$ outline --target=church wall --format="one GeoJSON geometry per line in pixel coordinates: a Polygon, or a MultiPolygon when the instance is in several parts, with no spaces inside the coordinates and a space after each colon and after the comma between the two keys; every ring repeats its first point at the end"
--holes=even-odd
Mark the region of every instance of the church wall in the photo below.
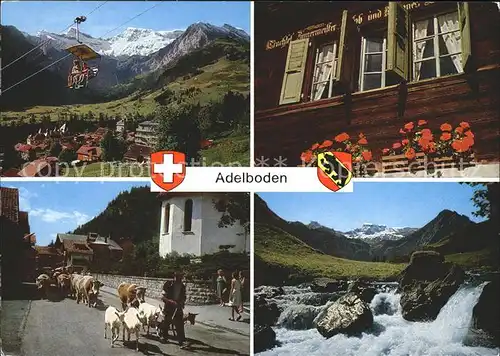
{"type": "Polygon", "coordinates": [[[161,239],[160,248],[160,254],[162,257],[169,253],[175,251],[181,254],[187,254],[200,255],[201,246],[200,241],[202,232],[201,205],[202,197],[179,196],[181,197],[173,197],[167,201],[163,202],[162,207],[162,212],[160,232],[161,239]],[[191,231],[184,232],[184,210],[186,199],[193,199],[193,209],[191,231]],[[165,212],[164,210],[167,203],[171,203],[170,218],[170,224],[169,233],[165,234],[165,212]]]}
{"type": "Polygon", "coordinates": [[[202,230],[201,249],[203,254],[212,254],[220,251],[220,245],[234,245],[234,247],[228,250],[231,252],[245,252],[245,240],[244,227],[238,222],[231,226],[220,228],[218,224],[223,213],[216,211],[213,205],[213,201],[214,197],[210,196],[204,196],[202,207],[203,218],[204,217],[202,230]]]}

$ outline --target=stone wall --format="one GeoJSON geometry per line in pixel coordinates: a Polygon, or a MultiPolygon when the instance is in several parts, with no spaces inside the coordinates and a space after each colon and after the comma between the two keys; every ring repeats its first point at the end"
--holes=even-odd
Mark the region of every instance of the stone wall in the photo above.
{"type": "MultiPolygon", "coordinates": [[[[160,299],[164,283],[170,279],[159,278],[128,276],[105,274],[93,274],[94,278],[102,282],[106,286],[116,290],[122,282],[132,283],[147,288],[146,292],[146,296],[151,298],[160,299]]],[[[216,294],[212,281],[203,281],[185,281],[187,298],[186,303],[188,305],[199,305],[216,304],[217,302],[216,294]]]]}

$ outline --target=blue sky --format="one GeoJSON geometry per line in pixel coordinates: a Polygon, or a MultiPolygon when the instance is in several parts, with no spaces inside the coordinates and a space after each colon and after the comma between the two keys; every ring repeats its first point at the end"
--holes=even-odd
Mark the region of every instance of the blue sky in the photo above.
{"type": "MultiPolygon", "coordinates": [[[[241,28],[250,34],[250,2],[209,2],[205,1],[199,2],[184,1],[178,2],[164,1],[159,5],[106,36],[111,37],[120,33],[128,27],[146,28],[156,30],[166,30],[185,29],[191,24],[197,22],[207,22],[217,25],[229,24],[236,27],[241,28]]],[[[72,23],[75,17],[88,14],[105,1],[2,1],[1,22],[5,25],[13,25],[23,31],[33,34],[41,30],[59,33],[72,23]]],[[[81,31],[95,37],[99,37],[149,8],[159,3],[154,1],[108,1],[98,9],[88,16],[86,22],[82,24],[81,31]]]]}
{"type": "Polygon", "coordinates": [[[146,186],[149,182],[9,182],[1,185],[7,187],[18,188],[20,197],[20,210],[29,212],[30,231],[35,233],[37,238],[37,245],[46,245],[55,238],[56,233],[65,233],[90,220],[106,208],[107,204],[121,192],[129,189],[134,186],[146,186]]]}
{"type": "Polygon", "coordinates": [[[289,221],[300,221],[304,223],[315,221],[339,231],[348,231],[360,226],[364,223],[372,223],[384,225],[391,227],[421,227],[431,220],[442,210],[448,209],[467,216],[477,222],[482,220],[473,216],[472,212],[477,211],[470,200],[475,189],[465,184],[453,183],[379,183],[361,183],[355,183],[353,192],[340,194],[330,193],[259,193],[260,197],[264,199],[272,210],[282,218],[289,221]]]}

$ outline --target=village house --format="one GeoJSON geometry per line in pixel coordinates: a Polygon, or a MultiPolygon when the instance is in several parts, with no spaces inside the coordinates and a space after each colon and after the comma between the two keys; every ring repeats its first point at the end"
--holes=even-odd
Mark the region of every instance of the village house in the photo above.
{"type": "Polygon", "coordinates": [[[360,2],[255,2],[255,158],[284,159],[287,165],[296,166],[302,164],[301,153],[316,143],[321,143],[345,132],[356,140],[360,132],[366,135],[375,161],[380,161],[384,149],[401,140],[400,129],[408,122],[427,121],[430,130],[439,130],[442,124],[448,123],[454,128],[464,121],[468,123],[475,136],[473,150],[475,162],[498,164],[499,150],[500,81],[500,18],[498,6],[492,2],[403,2],[393,3],[374,1],[360,2]]]}
{"type": "Polygon", "coordinates": [[[131,144],[128,148],[127,152],[124,155],[124,160],[130,162],[134,162],[141,163],[147,161],[149,161],[152,150],[150,147],[143,145],[135,144],[131,144]]]}
{"type": "Polygon", "coordinates": [[[0,187],[0,230],[2,235],[1,242],[2,263],[4,272],[9,271],[2,276],[3,296],[6,299],[10,298],[10,292],[15,292],[18,285],[24,281],[32,281],[35,275],[35,254],[34,245],[36,241],[35,235],[30,232],[28,217],[28,213],[19,210],[19,190],[14,188],[0,187]]]}
{"type": "Polygon", "coordinates": [[[222,213],[216,210],[214,206],[214,200],[225,198],[222,194],[212,193],[163,193],[158,196],[162,199],[161,212],[159,254],[163,257],[170,253],[189,254],[196,256],[211,254],[225,250],[236,253],[250,252],[250,239],[244,226],[237,222],[233,226],[223,227],[218,226],[222,213]]]}
{"type": "Polygon", "coordinates": [[[123,133],[125,130],[125,122],[122,118],[122,120],[119,120],[116,124],[116,131],[119,133],[123,133]]]}
{"type": "Polygon", "coordinates": [[[75,271],[89,270],[90,268],[98,270],[109,270],[112,263],[121,259],[123,254],[123,250],[115,241],[108,237],[102,237],[94,233],[89,233],[88,235],[66,234],[57,234],[56,240],[54,246],[63,256],[63,262],[66,267],[70,267],[75,271]]]}
{"type": "Polygon", "coordinates": [[[148,146],[150,147],[154,147],[156,143],[157,139],[157,135],[156,131],[158,126],[158,123],[154,121],[145,121],[138,124],[136,131],[135,138],[135,143],[148,146]]]}
{"type": "Polygon", "coordinates": [[[94,162],[98,161],[100,160],[102,151],[100,147],[96,146],[82,145],[77,151],[77,159],[81,161],[94,162]]]}
{"type": "Polygon", "coordinates": [[[48,246],[35,246],[36,254],[36,265],[37,275],[41,274],[46,268],[53,269],[60,267],[64,265],[64,261],[63,254],[58,250],[54,247],[48,246]]]}

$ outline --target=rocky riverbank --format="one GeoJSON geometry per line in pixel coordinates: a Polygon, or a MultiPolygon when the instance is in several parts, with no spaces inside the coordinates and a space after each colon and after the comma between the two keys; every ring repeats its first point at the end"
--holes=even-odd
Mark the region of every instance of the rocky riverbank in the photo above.
{"type": "Polygon", "coordinates": [[[457,266],[444,262],[441,255],[431,252],[415,253],[410,263],[400,276],[397,283],[356,280],[322,280],[296,286],[273,287],[261,286],[255,289],[255,306],[254,310],[255,330],[255,351],[267,356],[289,354],[374,356],[385,355],[452,355],[456,356],[495,355],[500,351],[498,340],[498,305],[492,300],[498,300],[499,294],[498,282],[481,282],[479,276],[467,275],[457,266]]]}

